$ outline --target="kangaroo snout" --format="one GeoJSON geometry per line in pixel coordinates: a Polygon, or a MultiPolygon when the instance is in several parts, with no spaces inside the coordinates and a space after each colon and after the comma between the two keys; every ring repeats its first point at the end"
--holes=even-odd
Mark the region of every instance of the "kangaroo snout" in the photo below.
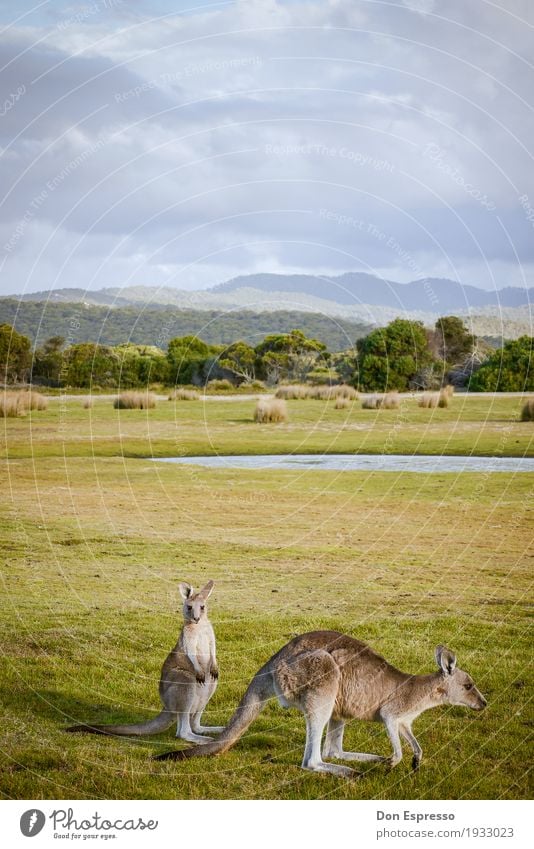
{"type": "Polygon", "coordinates": [[[480,711],[484,710],[487,706],[488,703],[485,697],[481,694],[480,695],[479,693],[478,702],[474,709],[480,711]]]}

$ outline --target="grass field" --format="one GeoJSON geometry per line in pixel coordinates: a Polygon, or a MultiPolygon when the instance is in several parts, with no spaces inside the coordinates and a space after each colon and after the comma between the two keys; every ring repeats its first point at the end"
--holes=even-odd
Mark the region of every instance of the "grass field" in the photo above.
{"type": "MultiPolygon", "coordinates": [[[[257,425],[252,422],[253,400],[159,403],[155,410],[114,410],[109,399],[96,399],[92,409],[82,409],[81,399],[51,400],[48,410],[20,419],[0,419],[5,467],[0,532],[2,543],[0,631],[2,672],[0,790],[3,798],[399,798],[528,798],[532,793],[528,770],[528,743],[532,736],[530,597],[534,476],[528,474],[376,473],[308,471],[214,470],[151,463],[146,457],[212,453],[360,452],[532,455],[534,427],[518,421],[521,398],[460,396],[449,409],[423,410],[411,399],[394,411],[340,410],[322,402],[288,402],[289,424],[257,425]],[[390,773],[384,766],[358,765],[363,775],[357,782],[306,773],[299,768],[305,735],[302,715],[270,704],[234,749],[218,759],[156,764],[149,756],[174,746],[173,730],[145,740],[109,739],[62,733],[71,721],[117,722],[149,718],[159,711],[157,687],[161,663],[176,639],[181,623],[177,584],[183,578],[197,585],[211,577],[216,581],[210,609],[218,641],[220,684],[204,718],[210,724],[224,724],[257,668],[294,634],[327,626],[364,639],[399,667],[412,672],[432,672],[434,646],[442,641],[454,649],[490,703],[481,715],[459,708],[441,708],[424,714],[414,725],[425,754],[419,775],[411,774],[409,756],[390,773]]],[[[348,725],[346,748],[390,754],[382,726],[355,722],[348,725]]]]}

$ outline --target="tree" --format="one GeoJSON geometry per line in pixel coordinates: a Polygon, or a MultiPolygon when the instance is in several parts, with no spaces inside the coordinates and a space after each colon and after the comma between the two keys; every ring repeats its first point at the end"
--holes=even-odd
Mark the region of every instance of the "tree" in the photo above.
{"type": "Polygon", "coordinates": [[[193,335],[173,338],[168,344],[167,358],[171,383],[202,385],[213,370],[213,357],[219,353],[220,348],[209,345],[199,338],[193,335]]]}
{"type": "Polygon", "coordinates": [[[321,342],[315,339],[307,338],[302,331],[296,329],[287,334],[270,334],[255,349],[257,357],[257,375],[273,385],[281,380],[304,380],[309,371],[313,369],[320,357],[326,353],[326,346],[321,342]]]}
{"type": "Polygon", "coordinates": [[[253,381],[256,377],[257,354],[254,348],[245,342],[241,341],[237,341],[225,349],[222,354],[219,361],[220,366],[242,381],[249,382],[253,381]]]}
{"type": "Polygon", "coordinates": [[[65,381],[67,385],[79,387],[89,387],[94,384],[100,386],[113,387],[117,386],[120,374],[120,360],[116,352],[110,347],[87,342],[74,345],[67,349],[66,354],[65,381]]]}
{"type": "Polygon", "coordinates": [[[515,340],[507,342],[502,349],[494,352],[471,377],[469,388],[475,391],[534,391],[534,338],[529,336],[523,336],[515,340]]]}
{"type": "Polygon", "coordinates": [[[0,329],[0,381],[6,384],[22,382],[27,379],[31,365],[32,356],[31,351],[31,342],[29,338],[19,333],[9,324],[1,324],[0,329]]]}
{"type": "Polygon", "coordinates": [[[53,336],[46,340],[42,347],[35,351],[32,372],[32,379],[34,382],[41,383],[48,386],[59,386],[61,383],[62,372],[64,364],[64,354],[63,347],[65,343],[64,337],[60,336],[53,336]]]}
{"type": "Polygon", "coordinates": [[[357,343],[357,356],[355,382],[365,391],[408,390],[412,381],[421,370],[432,364],[433,358],[429,348],[426,332],[423,323],[397,318],[384,328],[379,328],[357,343]]]}
{"type": "Polygon", "coordinates": [[[168,363],[164,352],[155,346],[126,344],[117,346],[113,349],[119,359],[119,377],[120,385],[126,387],[147,386],[151,383],[166,382],[168,374],[168,363]]]}
{"type": "Polygon", "coordinates": [[[435,354],[442,360],[452,366],[463,362],[467,356],[471,354],[476,344],[476,337],[468,331],[462,319],[455,315],[440,317],[435,324],[433,343],[435,354]]]}

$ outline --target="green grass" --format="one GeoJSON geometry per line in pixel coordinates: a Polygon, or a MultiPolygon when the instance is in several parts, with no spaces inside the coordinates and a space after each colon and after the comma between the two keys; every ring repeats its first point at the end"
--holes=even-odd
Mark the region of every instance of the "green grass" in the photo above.
{"type": "MultiPolygon", "coordinates": [[[[142,457],[181,453],[319,451],[532,454],[532,424],[518,422],[521,398],[455,398],[450,409],[427,411],[410,401],[405,411],[338,411],[320,402],[289,402],[290,424],[257,426],[251,421],[254,401],[160,402],[154,411],[115,411],[110,401],[98,400],[90,411],[74,400],[61,412],[59,401],[23,420],[2,420],[6,462],[0,520],[2,601],[0,607],[2,753],[0,757],[0,792],[4,798],[529,798],[528,740],[532,730],[529,615],[533,497],[531,474],[408,474],[203,469],[154,464],[142,457]],[[350,781],[306,773],[299,768],[305,735],[302,715],[271,703],[233,750],[214,760],[156,763],[149,756],[176,745],[172,730],[152,739],[117,740],[62,733],[72,721],[132,721],[152,716],[159,708],[157,689],[160,667],[180,628],[179,579],[199,584],[210,577],[217,583],[209,605],[218,640],[221,682],[205,716],[208,723],[224,724],[257,668],[295,633],[329,626],[366,640],[395,664],[411,672],[432,671],[434,646],[442,641],[454,649],[490,703],[481,715],[457,707],[426,712],[414,725],[425,754],[419,775],[411,775],[408,755],[393,771],[361,764],[362,779],[350,781]]],[[[380,725],[354,722],[348,726],[346,747],[389,754],[386,734],[380,725]]]]}

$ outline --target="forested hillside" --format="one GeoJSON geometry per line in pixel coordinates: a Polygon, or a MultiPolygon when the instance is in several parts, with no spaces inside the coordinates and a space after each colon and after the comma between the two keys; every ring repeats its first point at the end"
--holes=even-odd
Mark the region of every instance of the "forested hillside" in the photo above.
{"type": "Polygon", "coordinates": [[[165,348],[172,337],[193,335],[199,336],[209,344],[230,344],[239,338],[255,345],[268,334],[289,332],[297,326],[306,336],[317,338],[332,352],[345,350],[353,346],[356,340],[368,334],[372,327],[368,325],[307,312],[287,311],[255,313],[250,311],[182,310],[174,308],[124,307],[111,309],[74,303],[55,303],[35,302],[6,298],[0,300],[0,324],[5,323],[15,327],[18,332],[29,337],[37,347],[50,337],[61,336],[73,343],[90,341],[108,345],[117,345],[128,342],[165,348]]]}

